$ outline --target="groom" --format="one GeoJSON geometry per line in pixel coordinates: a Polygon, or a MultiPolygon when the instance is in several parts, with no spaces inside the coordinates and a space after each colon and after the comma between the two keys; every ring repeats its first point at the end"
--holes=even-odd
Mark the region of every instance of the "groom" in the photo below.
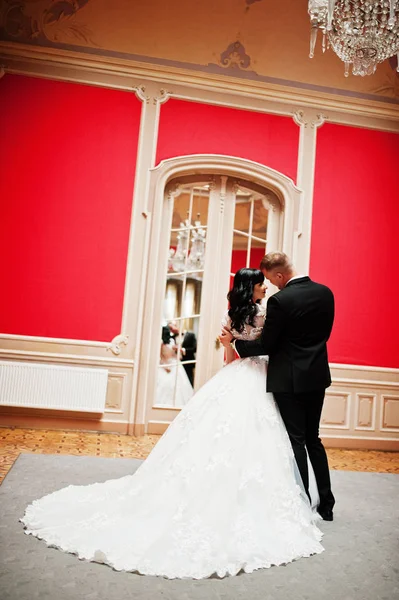
{"type": "Polygon", "coordinates": [[[308,277],[297,275],[287,255],[281,252],[270,252],[262,259],[260,268],[267,279],[280,290],[268,299],[267,315],[261,338],[252,341],[234,340],[228,329],[224,329],[220,339],[224,346],[232,345],[241,358],[259,355],[270,355],[267,378],[267,391],[273,393],[289,436],[305,489],[308,494],[309,480],[306,449],[314,471],[320,498],[318,511],[324,520],[333,521],[334,498],[331,488],[327,456],[319,435],[319,423],[326,389],[331,383],[326,344],[331,332],[334,316],[334,295],[328,287],[314,282],[308,277]]]}

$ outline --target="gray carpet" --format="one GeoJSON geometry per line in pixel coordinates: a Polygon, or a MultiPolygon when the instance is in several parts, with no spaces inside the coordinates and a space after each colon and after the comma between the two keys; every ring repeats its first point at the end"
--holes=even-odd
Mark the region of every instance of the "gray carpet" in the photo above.
{"type": "Polygon", "coordinates": [[[28,503],[41,496],[69,484],[85,484],[125,475],[134,471],[141,461],[128,459],[21,454],[0,487],[0,596],[1,600],[73,600],[77,599],[118,600],[132,599],[139,600],[315,600],[327,599],[352,600],[392,600],[399,598],[398,522],[399,518],[399,475],[344,472],[332,472],[333,487],[337,500],[334,523],[323,522],[325,553],[284,566],[224,579],[192,580],[169,580],[114,571],[107,566],[78,560],[75,556],[47,547],[43,542],[24,534],[22,525],[18,522],[28,503]]]}

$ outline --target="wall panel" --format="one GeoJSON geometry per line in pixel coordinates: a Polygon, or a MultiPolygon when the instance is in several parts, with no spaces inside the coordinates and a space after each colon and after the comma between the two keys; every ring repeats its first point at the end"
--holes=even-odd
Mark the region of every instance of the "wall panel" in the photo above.
{"type": "Polygon", "coordinates": [[[88,86],[8,74],[0,80],[0,200],[1,206],[0,233],[0,278],[4,292],[0,296],[0,329],[2,333],[75,339],[109,341],[120,332],[135,165],[141,109],[141,103],[133,93],[88,86]]]}

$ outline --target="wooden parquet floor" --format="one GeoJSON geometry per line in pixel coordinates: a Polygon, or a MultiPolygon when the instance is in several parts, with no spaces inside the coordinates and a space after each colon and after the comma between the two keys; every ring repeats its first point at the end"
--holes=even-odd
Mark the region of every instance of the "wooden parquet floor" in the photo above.
{"type": "MultiPolygon", "coordinates": [[[[0,428],[0,482],[2,481],[20,453],[54,454],[136,458],[146,458],[161,436],[149,435],[140,438],[116,434],[98,433],[89,433],[77,431],[45,430],[14,428],[0,428]]],[[[359,450],[327,449],[330,468],[341,470],[394,473],[399,473],[399,453],[392,452],[359,450]]]]}

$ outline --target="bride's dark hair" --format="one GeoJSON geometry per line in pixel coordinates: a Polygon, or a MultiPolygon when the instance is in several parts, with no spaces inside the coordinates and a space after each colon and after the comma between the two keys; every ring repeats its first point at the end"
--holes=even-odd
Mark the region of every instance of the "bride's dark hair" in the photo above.
{"type": "Polygon", "coordinates": [[[170,330],[168,326],[163,326],[162,329],[162,343],[164,344],[168,344],[170,343],[171,335],[170,330]]]}
{"type": "Polygon", "coordinates": [[[231,325],[234,330],[240,333],[243,331],[245,323],[254,326],[254,318],[257,313],[256,305],[252,300],[255,284],[264,283],[264,275],[259,269],[243,268],[236,272],[232,288],[227,295],[230,305],[228,314],[231,319],[231,325]]]}

